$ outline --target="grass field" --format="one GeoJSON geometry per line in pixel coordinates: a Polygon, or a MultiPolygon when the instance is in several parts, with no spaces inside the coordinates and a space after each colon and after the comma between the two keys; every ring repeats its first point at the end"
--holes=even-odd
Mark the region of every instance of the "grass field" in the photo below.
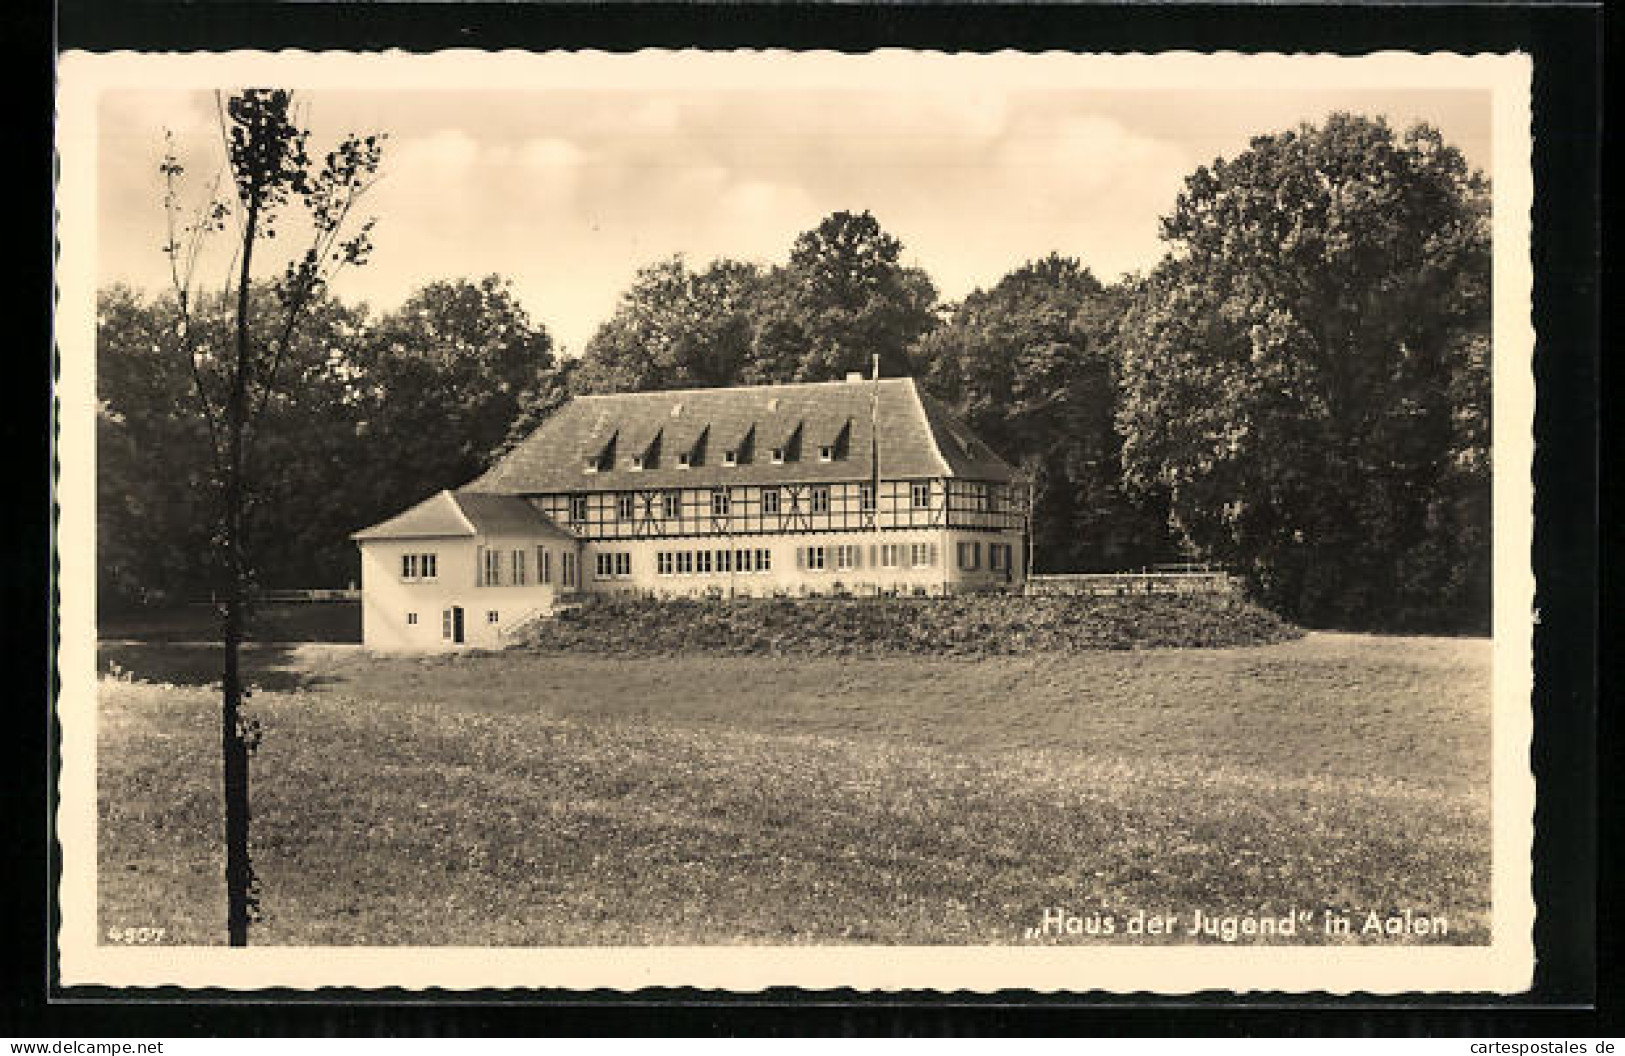
{"type": "MultiPolygon", "coordinates": [[[[1296,641],[1246,649],[1150,650],[991,658],[579,657],[512,653],[383,658],[340,646],[256,647],[248,655],[266,741],[255,758],[254,841],[266,915],[252,941],[290,944],[1015,943],[1053,906],[1078,914],[1281,914],[1296,909],[1426,913],[1449,921],[1445,936],[1328,938],[1308,928],[1293,941],[1488,941],[1489,642],[1315,634],[1296,641]]],[[[204,647],[104,645],[99,739],[101,928],[163,927],[166,942],[217,943],[224,937],[217,808],[216,656],[204,647]]],[[[1038,941],[1135,941],[1079,935],[1038,941]]]]}

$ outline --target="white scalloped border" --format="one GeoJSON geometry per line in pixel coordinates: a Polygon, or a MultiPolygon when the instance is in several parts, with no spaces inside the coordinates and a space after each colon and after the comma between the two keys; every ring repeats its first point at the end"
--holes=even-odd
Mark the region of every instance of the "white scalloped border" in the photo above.
{"type": "Polygon", "coordinates": [[[1530,212],[1533,194],[1530,119],[1532,63],[1527,55],[1383,52],[1362,56],[1174,52],[1099,56],[1060,51],[959,54],[886,48],[862,53],[788,50],[497,52],[458,49],[429,54],[274,52],[64,54],[58,62],[59,428],[57,437],[61,616],[61,799],[55,822],[63,853],[58,950],[62,985],[235,989],[344,987],[467,990],[481,988],[635,989],[676,986],[749,993],[773,986],[864,991],[1190,993],[1206,990],[1383,995],[1410,992],[1520,992],[1530,988],[1534,963],[1531,853],[1535,784],[1529,766],[1532,723],[1533,347],[1530,212]],[[95,99],[106,90],[278,83],[304,88],[441,89],[595,87],[786,88],[963,87],[984,78],[1003,87],[1145,90],[1202,84],[1239,88],[1485,89],[1493,107],[1495,544],[1492,941],[1488,947],[1319,948],[929,947],[259,948],[108,948],[96,942],[94,568],[94,512],[95,99]]]}

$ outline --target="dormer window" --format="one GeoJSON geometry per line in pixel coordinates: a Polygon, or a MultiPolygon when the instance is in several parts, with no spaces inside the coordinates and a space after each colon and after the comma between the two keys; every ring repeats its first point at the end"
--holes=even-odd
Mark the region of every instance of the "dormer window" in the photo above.
{"type": "Polygon", "coordinates": [[[677,455],[677,462],[678,468],[683,469],[689,468],[691,464],[691,457],[689,453],[685,452],[677,455]]]}
{"type": "Polygon", "coordinates": [[[640,471],[644,469],[644,458],[640,455],[633,455],[630,461],[630,468],[634,471],[640,471]]]}
{"type": "Polygon", "coordinates": [[[784,449],[775,447],[771,451],[770,459],[773,464],[782,464],[784,461],[784,449]]]}
{"type": "Polygon", "coordinates": [[[730,466],[734,466],[738,464],[738,454],[736,450],[724,450],[723,457],[724,465],[730,466]]]}
{"type": "Polygon", "coordinates": [[[821,462],[829,462],[833,460],[834,456],[834,447],[831,445],[821,445],[819,455],[821,462]]]}
{"type": "Polygon", "coordinates": [[[586,460],[583,468],[585,473],[592,474],[597,473],[599,468],[598,458],[593,457],[586,460]]]}

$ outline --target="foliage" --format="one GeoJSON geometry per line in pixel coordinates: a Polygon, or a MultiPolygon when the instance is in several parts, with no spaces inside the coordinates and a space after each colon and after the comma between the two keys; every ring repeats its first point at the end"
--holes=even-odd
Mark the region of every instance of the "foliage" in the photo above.
{"type": "Polygon", "coordinates": [[[795,239],[787,266],[778,273],[763,313],[751,380],[815,381],[835,380],[852,371],[870,372],[872,356],[879,355],[881,372],[889,377],[913,374],[909,348],[935,325],[936,288],[924,272],[900,264],[901,242],[883,230],[872,214],[838,211],[795,239]]]}
{"type": "Polygon", "coordinates": [[[348,486],[359,499],[349,510],[350,530],[385,518],[441,488],[456,487],[478,475],[504,446],[516,421],[525,413],[533,419],[561,403],[564,374],[554,356],[552,337],[521,306],[509,281],[492,274],[476,282],[461,280],[431,282],[413,293],[399,309],[380,318],[359,345],[355,384],[359,403],[351,463],[364,471],[353,475],[348,486]]]}
{"type": "Polygon", "coordinates": [[[1112,342],[1124,297],[1122,289],[1104,287],[1078,260],[1053,255],[1018,267],[990,289],[973,291],[955,310],[946,324],[921,340],[914,354],[927,388],[943,399],[1004,458],[1022,467],[1035,486],[1035,552],[1039,571],[1121,570],[1171,557],[1165,513],[1155,502],[1134,501],[1121,490],[1120,445],[1113,417],[1117,399],[1112,342]]]}
{"type": "Polygon", "coordinates": [[[216,576],[209,566],[212,530],[207,493],[211,469],[205,450],[208,440],[204,424],[192,408],[192,380],[173,322],[174,304],[151,306],[128,287],[115,286],[99,292],[97,320],[97,538],[98,603],[105,612],[142,604],[163,605],[205,592],[216,576]]]}
{"type": "MultiPolygon", "coordinates": [[[[196,380],[213,395],[226,386],[227,362],[212,354],[199,357],[195,379],[176,324],[177,304],[174,294],[147,298],[118,285],[100,293],[98,321],[98,533],[99,603],[105,613],[192,599],[220,592],[228,571],[218,559],[218,481],[206,424],[197,409],[196,380]]],[[[257,582],[265,586],[341,585],[355,578],[353,548],[346,537],[357,525],[354,493],[356,406],[352,372],[358,343],[369,322],[363,309],[346,307],[324,294],[313,299],[289,340],[280,368],[285,384],[266,398],[254,426],[261,457],[255,477],[243,481],[243,501],[250,512],[241,541],[257,582]]],[[[218,296],[194,296],[188,311],[194,342],[230,343],[232,304],[218,296]]],[[[251,329],[256,343],[274,340],[276,292],[258,283],[250,289],[251,329]]]]}
{"type": "MultiPolygon", "coordinates": [[[[461,280],[433,282],[411,295],[401,309],[380,318],[323,294],[313,298],[288,341],[280,369],[284,384],[269,395],[256,422],[260,468],[243,485],[250,510],[243,541],[260,587],[344,586],[358,580],[357,556],[349,533],[394,513],[440,488],[460,486],[483,470],[511,437],[521,437],[564,400],[572,363],[554,360],[550,335],[531,321],[505,281],[492,277],[477,283],[461,280]]],[[[98,498],[100,599],[106,614],[207,596],[221,584],[209,496],[214,479],[205,424],[199,415],[172,295],[147,298],[121,286],[101,293],[98,323],[99,449],[98,498]]],[[[194,334],[229,342],[232,305],[217,296],[199,296],[189,306],[194,334]]],[[[256,343],[274,340],[277,294],[266,284],[250,288],[251,325],[256,343]]],[[[197,365],[210,393],[222,391],[226,363],[211,355],[197,365]]]]}
{"type": "Polygon", "coordinates": [[[590,339],[573,384],[577,392],[596,393],[723,386],[735,383],[752,354],[753,328],[752,312],[762,292],[764,276],[756,266],[725,260],[715,261],[701,272],[692,271],[679,255],[640,269],[612,315],[590,339]]]}
{"type": "Polygon", "coordinates": [[[882,230],[872,215],[836,212],[796,239],[787,264],[767,269],[723,258],[696,272],[678,255],[641,269],[614,312],[589,341],[571,386],[579,393],[595,393],[841,379],[848,371],[870,371],[872,355],[881,355],[881,371],[891,377],[912,374],[909,346],[934,325],[935,288],[925,273],[900,264],[901,242],[882,230]]]}
{"type": "Polygon", "coordinates": [[[1118,410],[1129,482],[1166,493],[1179,526],[1202,552],[1244,571],[1263,600],[1293,618],[1319,625],[1482,629],[1488,621],[1489,520],[1488,365],[1490,246],[1487,185],[1434,130],[1419,126],[1400,138],[1381,121],[1336,114],[1323,125],[1256,139],[1243,155],[1195,171],[1162,228],[1174,250],[1145,284],[1122,334],[1123,400],[1118,410]]]}
{"type": "Polygon", "coordinates": [[[1242,599],[1221,596],[1045,598],[987,594],[944,598],[665,600],[639,596],[594,596],[534,627],[524,647],[552,652],[612,654],[837,655],[917,654],[932,655],[1032,655],[1086,650],[1161,647],[1228,647],[1280,641],[1300,633],[1242,599]]]}

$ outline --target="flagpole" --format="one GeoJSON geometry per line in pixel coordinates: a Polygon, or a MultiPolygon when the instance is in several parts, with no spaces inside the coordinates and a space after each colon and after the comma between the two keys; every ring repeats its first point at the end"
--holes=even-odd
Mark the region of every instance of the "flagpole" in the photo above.
{"type": "Polygon", "coordinates": [[[880,518],[880,473],[878,439],[878,406],[880,371],[880,357],[877,352],[872,358],[871,421],[871,493],[872,507],[871,514],[875,535],[876,550],[871,564],[875,579],[875,592],[878,597],[881,591],[880,572],[884,544],[880,518]]]}

